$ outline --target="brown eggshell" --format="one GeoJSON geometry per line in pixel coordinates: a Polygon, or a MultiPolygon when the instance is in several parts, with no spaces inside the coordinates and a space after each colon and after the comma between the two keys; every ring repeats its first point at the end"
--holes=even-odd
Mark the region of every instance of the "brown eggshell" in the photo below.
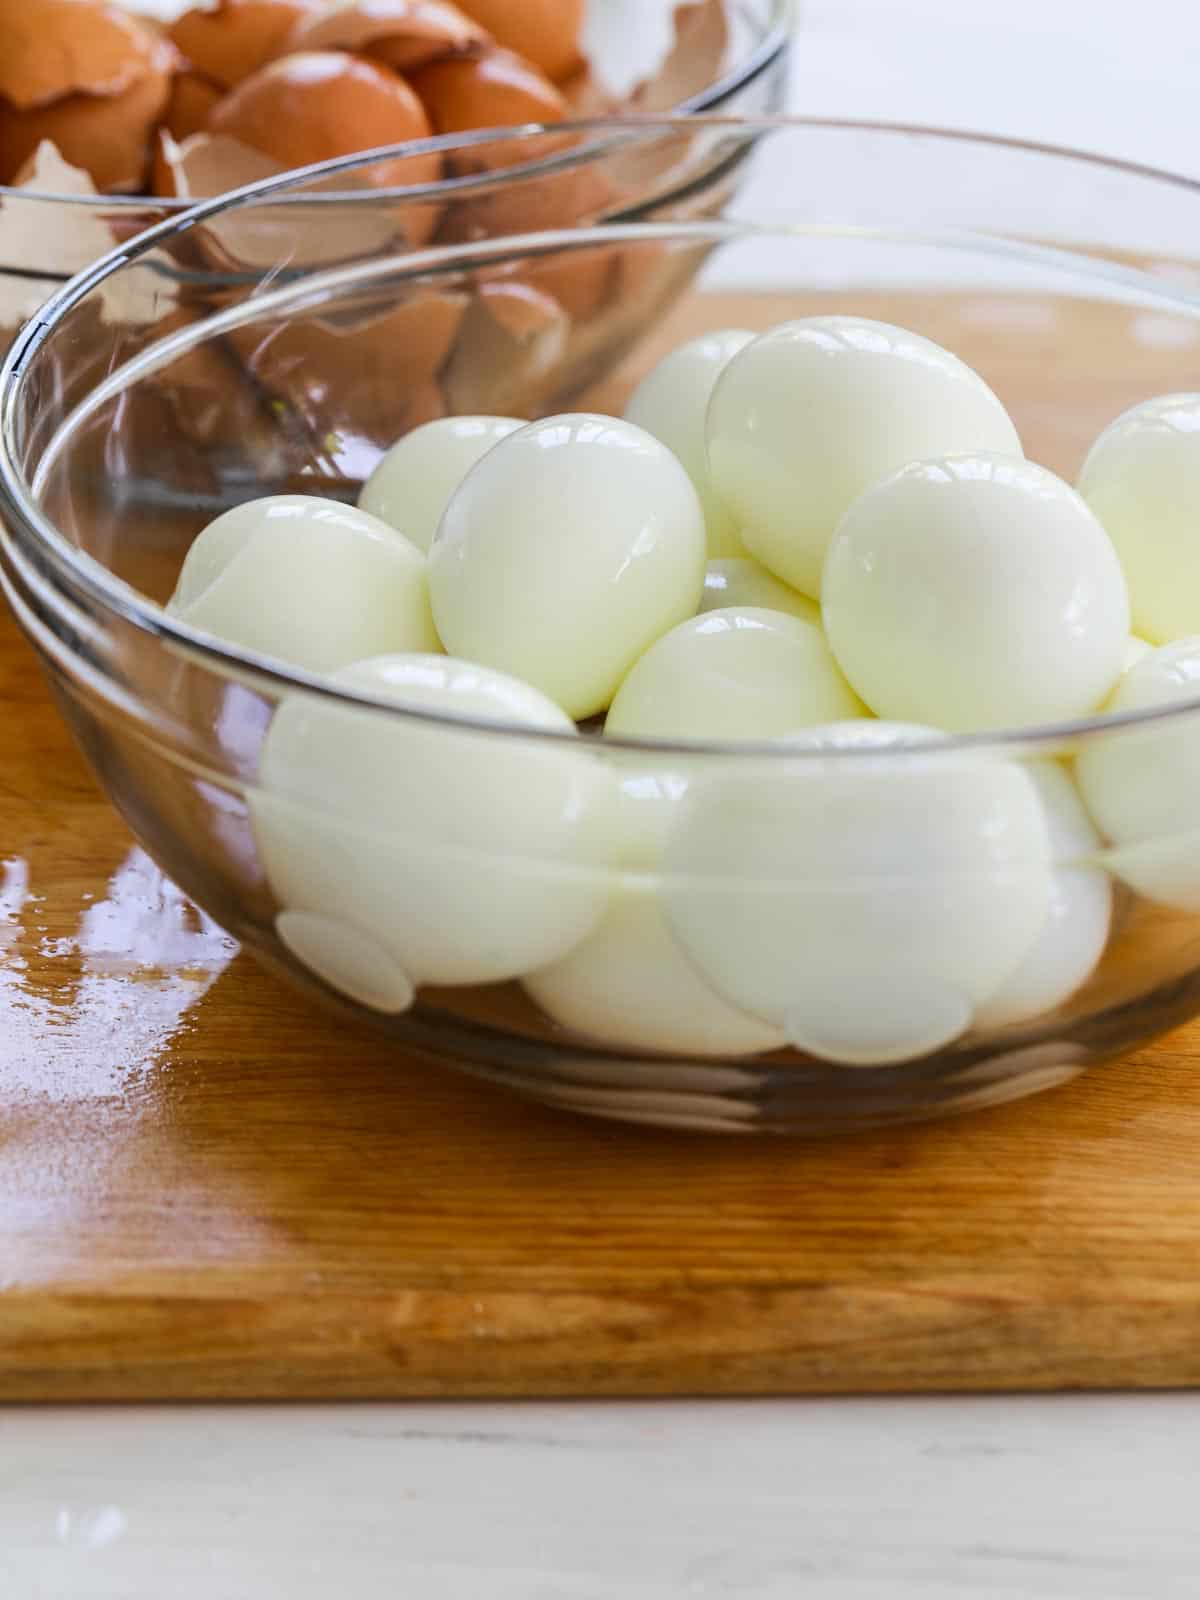
{"type": "Polygon", "coordinates": [[[559,380],[559,367],[567,340],[570,319],[555,299],[527,284],[500,280],[480,285],[465,316],[455,348],[441,377],[452,414],[525,415],[535,413],[559,380]]]}
{"type": "Polygon", "coordinates": [[[500,46],[515,52],[532,63],[550,79],[558,82],[581,64],[580,37],[584,19],[585,0],[459,0],[462,10],[488,31],[500,46]]]}
{"type": "Polygon", "coordinates": [[[559,81],[558,86],[568,106],[572,120],[580,120],[615,114],[621,109],[621,103],[618,97],[611,93],[592,71],[588,63],[583,63],[566,78],[559,81]]]}
{"type": "Polygon", "coordinates": [[[43,139],[52,141],[66,161],[88,172],[101,191],[139,191],[144,188],[155,128],[167,105],[176,57],[171,47],[160,40],[155,47],[148,67],[125,90],[104,96],[77,92],[51,104],[21,111],[0,102],[0,181],[7,181],[30,159],[43,139]]]}
{"type": "Polygon", "coordinates": [[[448,0],[354,0],[348,4],[304,18],[287,39],[287,51],[342,49],[371,57],[401,72],[410,72],[444,57],[482,48],[491,42],[488,34],[448,0]]]}
{"type": "Polygon", "coordinates": [[[164,129],[177,141],[181,141],[206,128],[211,111],[223,96],[223,89],[194,70],[185,70],[175,75],[163,120],[164,129]]]}
{"type": "MultiPolygon", "coordinates": [[[[267,65],[245,80],[215,107],[209,121],[210,133],[230,136],[290,168],[428,136],[432,131],[425,110],[406,80],[386,66],[331,51],[293,54],[267,65]]],[[[375,188],[434,182],[441,176],[441,157],[430,155],[398,161],[383,161],[362,170],[360,180],[375,188]]]]}
{"type": "Polygon", "coordinates": [[[444,418],[447,414],[446,401],[440,385],[436,380],[432,380],[413,395],[405,412],[403,422],[398,437],[430,422],[444,418]]]}
{"type": "MultiPolygon", "coordinates": [[[[483,128],[562,121],[568,113],[565,101],[552,83],[532,64],[507,50],[491,49],[477,56],[443,60],[412,74],[412,83],[439,135],[483,128]]],[[[515,157],[508,141],[455,155],[452,162],[456,171],[469,172],[511,165],[515,157]]]]}
{"type": "Polygon", "coordinates": [[[574,320],[585,320],[593,316],[610,298],[619,266],[620,252],[616,247],[608,246],[566,251],[524,264],[521,270],[524,280],[554,298],[574,320]]]}
{"type": "MultiPolygon", "coordinates": [[[[209,220],[186,237],[207,265],[220,271],[271,270],[283,262],[312,267],[382,251],[396,241],[404,242],[404,212],[399,208],[385,214],[376,207],[324,209],[318,214],[300,206],[272,207],[266,205],[235,210],[209,220]]],[[[232,138],[200,132],[179,144],[161,129],[153,169],[155,194],[198,200],[285,172],[281,164],[232,138]]]]}
{"type": "Polygon", "coordinates": [[[97,192],[87,172],[64,162],[52,144],[42,143],[15,176],[15,186],[0,206],[0,259],[6,270],[0,273],[0,348],[6,347],[10,333],[32,315],[56,286],[55,276],[80,271],[112,247],[115,242],[107,219],[88,205],[46,206],[37,196],[44,193],[91,196],[97,192]],[[28,197],[20,193],[22,186],[32,191],[28,197]]]}
{"type": "Polygon", "coordinates": [[[459,293],[421,293],[386,312],[350,325],[334,324],[317,316],[298,316],[271,327],[253,326],[233,331],[229,340],[266,393],[279,424],[310,438],[315,458],[324,458],[331,447],[330,435],[350,434],[386,448],[412,424],[409,417],[431,406],[430,390],[458,334],[467,306],[467,297],[459,293]]]}
{"type": "Polygon", "coordinates": [[[166,130],[159,130],[152,171],[155,195],[194,199],[206,198],[282,173],[285,169],[281,164],[234,139],[200,132],[178,142],[166,130]]]}
{"type": "MultiPolygon", "coordinates": [[[[571,226],[596,220],[606,214],[615,205],[615,190],[606,173],[589,163],[546,176],[497,182],[495,189],[455,203],[448,209],[439,231],[439,242],[456,243],[571,226]]],[[[539,159],[548,153],[546,142],[540,139],[522,149],[511,147],[509,152],[520,163],[539,159]]]]}
{"type": "Polygon", "coordinates": [[[168,34],[196,71],[227,90],[285,51],[288,35],[316,9],[313,0],[219,0],[216,8],[197,6],[180,15],[168,34]]]}
{"type": "MultiPolygon", "coordinates": [[[[175,413],[176,425],[190,440],[205,445],[247,438],[247,427],[257,420],[261,402],[253,389],[240,374],[237,359],[222,340],[208,340],[184,353],[146,380],[167,397],[175,413]]],[[[157,323],[151,332],[154,342],[199,321],[202,313],[179,307],[157,323]]]]}
{"type": "Polygon", "coordinates": [[[78,92],[105,96],[121,94],[155,66],[160,44],[151,30],[115,6],[88,0],[0,0],[0,96],[17,110],[35,109],[78,92]]]}
{"type": "Polygon", "coordinates": [[[581,392],[608,375],[623,355],[646,336],[646,329],[658,325],[693,278],[709,246],[699,243],[677,250],[655,241],[617,248],[606,302],[588,319],[572,322],[565,350],[556,372],[557,384],[544,398],[543,405],[562,410],[572,405],[581,392]]]}
{"type": "Polygon", "coordinates": [[[727,62],[730,36],[727,0],[698,0],[698,3],[675,6],[675,44],[656,75],[641,87],[633,97],[633,108],[640,113],[669,111],[703,90],[719,78],[727,62]]]}

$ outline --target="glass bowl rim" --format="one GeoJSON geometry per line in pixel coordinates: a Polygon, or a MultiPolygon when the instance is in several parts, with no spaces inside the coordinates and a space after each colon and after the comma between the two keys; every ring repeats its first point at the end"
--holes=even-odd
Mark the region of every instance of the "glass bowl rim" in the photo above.
{"type": "MultiPolygon", "coordinates": [[[[768,0],[772,9],[764,33],[718,77],[659,116],[697,116],[718,111],[724,102],[752,84],[785,54],[795,34],[798,0],[768,0]]],[[[11,199],[96,209],[108,212],[159,210],[180,218],[197,205],[194,198],[145,194],[72,194],[0,184],[0,207],[11,199]]],[[[494,140],[501,132],[511,136],[511,130],[481,130],[482,140],[461,133],[439,135],[367,153],[368,162],[355,157],[340,157],[311,167],[290,169],[279,178],[292,179],[322,168],[338,173],[380,158],[383,151],[415,156],[494,140]]],[[[456,179],[400,191],[375,190],[369,198],[400,195],[441,197],[458,192],[456,179]]],[[[611,119],[593,117],[572,119],[570,128],[600,132],[611,119]]],[[[595,146],[578,151],[580,160],[592,160],[603,146],[598,137],[595,146]]],[[[319,197],[328,201],[352,202],[362,197],[355,193],[319,197]]],[[[503,176],[511,179],[529,175],[520,168],[506,169],[503,176]]],[[[542,124],[531,124],[524,131],[543,130],[542,124]]]]}
{"type": "MultiPolygon", "coordinates": [[[[969,733],[930,732],[929,740],[904,740],[892,745],[845,748],[795,743],[792,739],[744,740],[645,738],[542,728],[409,707],[384,697],[341,687],[322,676],[231,645],[177,619],[64,538],[39,508],[15,458],[15,411],[23,370],[63,318],[106,280],[163,241],[223,213],[276,199],[275,192],[428,147],[590,131],[618,136],[719,129],[750,136],[790,130],[912,136],[1062,159],[1200,194],[1200,179],[1133,161],[1052,143],[910,122],[781,114],[750,117],[647,115],[550,125],[534,124],[381,148],[281,174],[205,200],[147,229],[71,278],[20,331],[0,365],[0,546],[17,532],[58,580],[48,586],[57,607],[71,589],[178,654],[221,676],[258,685],[277,697],[292,693],[398,719],[504,739],[647,756],[710,757],[726,762],[879,762],[914,756],[947,758],[964,751],[1043,755],[1060,745],[1184,719],[1200,710],[1200,697],[1136,710],[969,733]]],[[[616,222],[515,235],[412,251],[366,263],[358,270],[422,277],[437,269],[508,255],[658,239],[725,241],[796,234],[796,225],[679,221],[656,223],[616,222]]],[[[972,229],[939,230],[938,241],[969,241],[1029,261],[1050,262],[1150,293],[1200,317],[1200,294],[1086,253],[1011,243],[972,229]]],[[[291,288],[297,294],[356,269],[351,265],[310,273],[291,288]]],[[[170,342],[200,343],[212,316],[170,337],[170,342]]],[[[390,191],[377,190],[351,198],[383,203],[390,191]]],[[[260,315],[267,296],[243,304],[260,315]]],[[[39,586],[46,592],[45,571],[38,571],[39,586]]]]}

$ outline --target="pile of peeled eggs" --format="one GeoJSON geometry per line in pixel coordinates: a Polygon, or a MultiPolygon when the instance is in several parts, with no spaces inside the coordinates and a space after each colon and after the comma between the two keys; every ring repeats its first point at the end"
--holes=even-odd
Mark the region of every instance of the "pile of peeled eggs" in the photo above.
{"type": "Polygon", "coordinates": [[[1200,665],[1200,395],[1153,399],[1118,418],[1090,450],[1077,489],[1029,460],[998,396],[956,356],[915,333],[859,317],[826,315],[752,333],[716,331],[674,350],[638,386],[623,416],[446,417],[408,433],[379,462],[355,506],[299,495],[256,500],[221,515],[192,544],[170,607],[178,618],[238,646],[292,664],[384,709],[311,693],[286,696],[268,726],[250,810],[283,944],[336,991],[384,1014],[404,1011],[420,987],[520,982],[543,1014],[585,1040],[647,1051],[733,1056],[793,1046],[829,1062],[863,1066],[911,1060],[972,1032],[1026,1023],[1065,1004],[1095,972],[1109,936],[1116,880],[1157,902],[1200,911],[1200,851],[1190,847],[1200,783],[1200,731],[1172,724],[1086,741],[1073,761],[1001,739],[949,739],[1167,705],[1196,696],[1200,665]]]}

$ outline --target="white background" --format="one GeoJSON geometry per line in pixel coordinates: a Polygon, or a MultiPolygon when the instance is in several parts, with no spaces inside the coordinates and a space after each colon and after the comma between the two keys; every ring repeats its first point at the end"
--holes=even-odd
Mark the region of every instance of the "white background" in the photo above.
{"type": "MultiPolygon", "coordinates": [[[[0,1410],[0,1595],[6,1600],[367,1600],[637,1600],[732,1596],[811,1600],[911,1600],[968,1595],[984,1600],[1151,1600],[1200,1594],[1200,1396],[1033,1398],[727,1404],[0,1410]]],[[[1149,0],[809,0],[798,45],[793,97],[796,109],[966,126],[1073,144],[1200,173],[1200,6],[1149,0]]]]}

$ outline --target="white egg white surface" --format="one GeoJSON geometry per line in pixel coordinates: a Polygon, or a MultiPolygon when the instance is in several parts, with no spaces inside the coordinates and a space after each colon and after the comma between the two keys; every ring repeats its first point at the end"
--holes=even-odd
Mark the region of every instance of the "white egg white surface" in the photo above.
{"type": "Polygon", "coordinates": [[[363,486],[358,499],[359,506],[404,533],[421,551],[428,553],[447,503],[469,470],[498,442],[526,424],[519,419],[484,415],[443,417],[412,430],[387,451],[363,486]]]}
{"type": "Polygon", "coordinates": [[[575,719],[605,710],[624,675],[655,639],[697,611],[705,577],[705,526],[699,499],[685,470],[666,447],[644,430],[620,419],[577,413],[544,419],[502,439],[468,474],[447,507],[430,553],[431,598],[438,631],[448,651],[495,667],[536,686],[575,719]]]}
{"type": "Polygon", "coordinates": [[[787,585],[749,557],[710,558],[707,566],[700,608],[702,612],[738,606],[750,606],[783,612],[820,624],[821,615],[818,603],[787,585]]]}
{"type": "Polygon", "coordinates": [[[1113,894],[1110,876],[1094,859],[1103,844],[1068,772],[1059,761],[1028,762],[1025,769],[1035,784],[1044,807],[1054,865],[1048,912],[1039,936],[1016,970],[976,1011],[975,1027],[985,1030],[1026,1021],[1065,1003],[1091,976],[1104,952],[1110,930],[1113,894]]]}
{"type": "MultiPolygon", "coordinates": [[[[591,931],[606,908],[620,838],[616,779],[600,759],[569,742],[549,745],[297,695],[280,705],[265,740],[252,810],[262,865],[282,910],[354,927],[364,943],[360,990],[399,994],[424,984],[488,983],[513,978],[558,960],[591,931]],[[382,949],[403,973],[381,984],[377,955],[382,949]]],[[[571,733],[570,720],[539,692],[491,670],[438,655],[401,655],[358,663],[334,675],[334,684],[415,710],[571,733]]],[[[332,965],[323,975],[344,992],[354,992],[346,973],[332,965]]],[[[301,924],[309,952],[320,949],[322,928],[301,924]]]]}
{"type": "Polygon", "coordinates": [[[693,781],[663,855],[664,898],[669,925],[698,968],[730,1003],[783,1029],[798,1048],[844,1065],[872,1065],[909,1060],[951,1042],[970,1028],[976,1006],[993,994],[1027,955],[1045,922],[1051,894],[1050,844],[1041,800],[1027,772],[1014,762],[938,749],[934,730],[864,721],[813,731],[792,741],[804,756],[693,781]]]}
{"type": "MultiPolygon", "coordinates": [[[[1078,786],[1086,807],[1111,846],[1108,862],[1132,888],[1159,903],[1191,911],[1200,911],[1200,710],[1165,721],[1089,735],[1074,764],[1078,786]]],[[[1128,713],[1200,702],[1200,635],[1151,650],[1125,672],[1105,710],[1114,713],[1128,713]]]]}
{"type": "Polygon", "coordinates": [[[1130,632],[1128,595],[1115,549],[1079,494],[1055,475],[1019,457],[973,454],[916,461],[862,495],[845,514],[829,548],[822,588],[822,611],[830,644],[848,680],[877,715],[964,732],[1035,725],[1089,715],[1104,702],[1121,672],[1130,632]]]}
{"type": "Polygon", "coordinates": [[[1020,454],[1020,439],[1001,402],[981,378],[953,354],[916,333],[873,320],[851,316],[821,316],[784,324],[757,338],[734,355],[722,371],[709,403],[706,427],[711,483],[734,517],[748,552],[784,581],[817,598],[825,552],[841,516],[864,490],[913,460],[947,452],[987,450],[1020,454]]]}
{"type": "Polygon", "coordinates": [[[774,738],[817,724],[839,721],[865,714],[865,709],[843,677],[819,624],[785,613],[750,607],[734,607],[705,613],[680,624],[650,647],[622,682],[607,716],[606,733],[624,736],[734,740],[774,738]]]}
{"type": "Polygon", "coordinates": [[[1159,396],[1127,410],[1100,435],[1087,456],[1078,481],[1079,490],[1106,529],[1118,552],[1130,590],[1134,629],[1155,645],[1200,632],[1200,393],[1159,396]]]}
{"type": "Polygon", "coordinates": [[[728,329],[706,333],[675,348],[644,377],[626,405],[625,418],[650,432],[669,448],[683,464],[699,494],[706,521],[708,555],[712,558],[745,555],[744,546],[728,508],[716,493],[710,479],[705,428],[708,405],[713,388],[730,359],[755,338],[746,330],[728,329]]]}
{"type": "Polygon", "coordinates": [[[227,642],[315,673],[331,672],[373,654],[394,651],[436,651],[439,647],[430,609],[425,555],[394,529],[364,511],[315,496],[289,495],[254,500],[222,514],[197,536],[183,564],[169,610],[180,619],[227,642]]]}

